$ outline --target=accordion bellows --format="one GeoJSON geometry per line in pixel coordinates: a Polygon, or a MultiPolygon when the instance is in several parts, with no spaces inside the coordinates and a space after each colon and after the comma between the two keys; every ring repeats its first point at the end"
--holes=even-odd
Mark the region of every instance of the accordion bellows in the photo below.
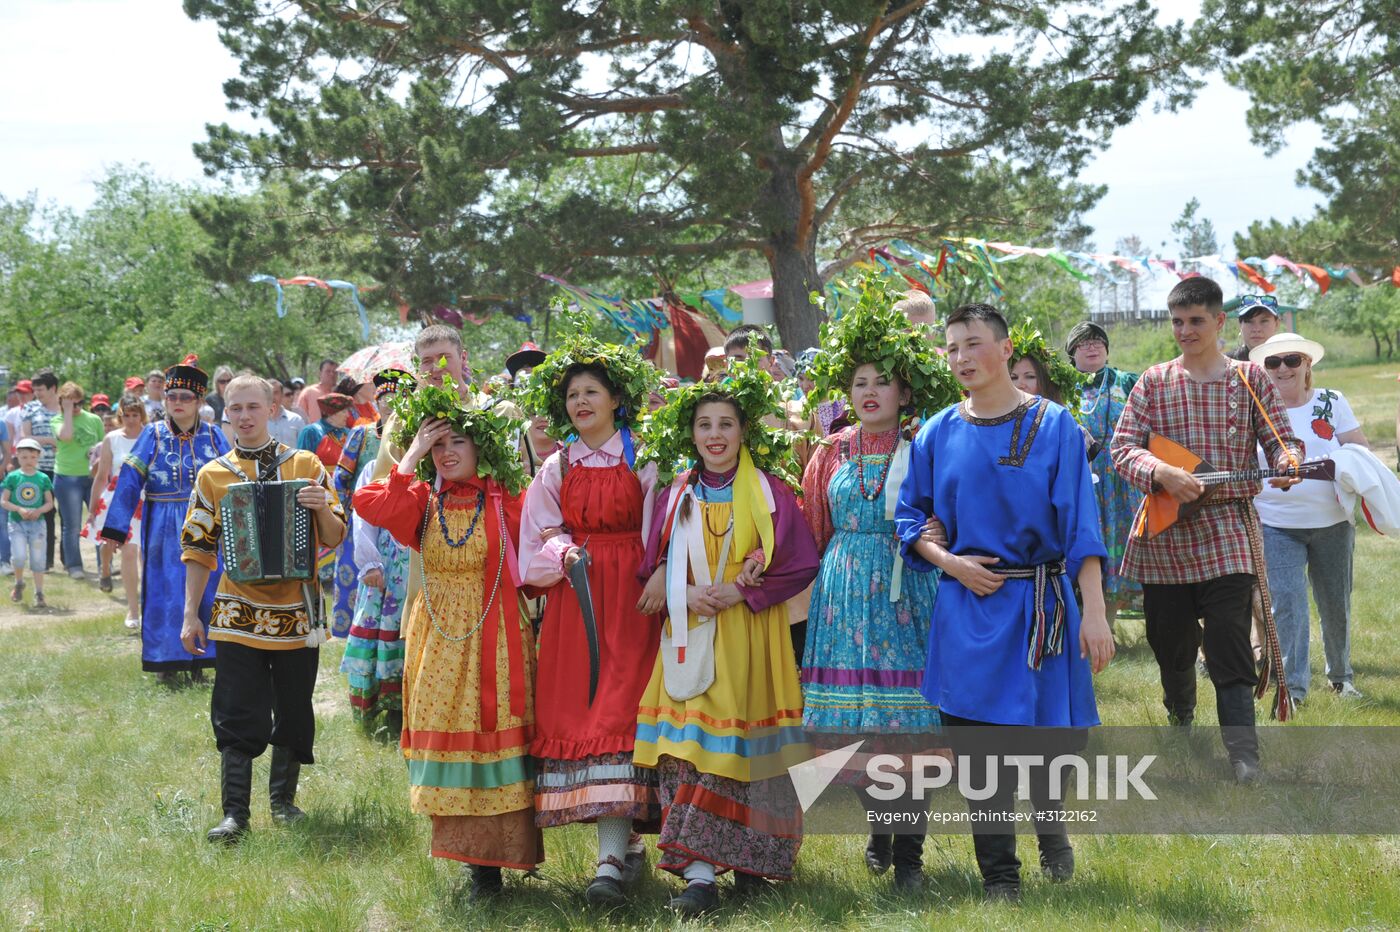
{"type": "Polygon", "coordinates": [[[306,479],[270,482],[242,482],[229,485],[220,505],[220,520],[222,528],[225,573],[232,581],[248,583],[273,580],[311,580],[315,575],[316,563],[310,510],[296,502],[297,491],[311,484],[306,479]]]}

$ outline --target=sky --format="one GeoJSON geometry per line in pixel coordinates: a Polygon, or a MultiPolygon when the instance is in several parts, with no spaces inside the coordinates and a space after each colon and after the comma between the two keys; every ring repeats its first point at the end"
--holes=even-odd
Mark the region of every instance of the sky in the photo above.
{"type": "MultiPolygon", "coordinates": [[[[177,0],[3,0],[0,4],[0,148],[0,196],[13,199],[36,191],[40,199],[80,210],[92,202],[95,182],[112,163],[146,163],[162,177],[181,182],[199,182],[204,176],[190,145],[204,137],[204,124],[228,120],[236,126],[251,126],[248,116],[226,112],[221,83],[237,74],[237,63],[219,42],[214,24],[188,20],[177,0]]],[[[1268,157],[1250,142],[1244,118],[1248,97],[1216,77],[1188,109],[1176,114],[1143,112],[1134,123],[1116,132],[1110,147],[1088,165],[1080,181],[1108,185],[1108,193],[1088,215],[1099,250],[1109,251],[1120,237],[1137,234],[1150,249],[1172,257],[1177,252],[1170,226],[1190,197],[1200,198],[1203,214],[1215,224],[1224,254],[1234,255],[1230,237],[1256,219],[1308,217],[1319,200],[1315,192],[1297,186],[1295,177],[1321,139],[1316,127],[1300,127],[1276,156],[1268,157]]],[[[1158,0],[1165,17],[1194,17],[1198,0],[1158,0]]]]}

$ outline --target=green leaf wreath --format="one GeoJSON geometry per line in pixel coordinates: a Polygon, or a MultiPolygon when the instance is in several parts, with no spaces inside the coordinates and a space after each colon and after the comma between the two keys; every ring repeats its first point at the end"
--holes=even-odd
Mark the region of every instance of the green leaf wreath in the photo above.
{"type": "Polygon", "coordinates": [[[660,374],[656,368],[641,358],[635,349],[603,341],[590,334],[588,314],[581,311],[566,311],[561,314],[567,335],[560,344],[532,373],[523,391],[519,392],[515,400],[529,413],[546,415],[550,421],[549,434],[562,441],[575,432],[564,405],[563,380],[570,367],[579,364],[599,364],[604,368],[618,393],[624,422],[637,424],[647,409],[650,394],[659,384],[660,374]]]}
{"type": "MultiPolygon", "coordinates": [[[[809,412],[821,401],[847,396],[856,369],[863,364],[873,364],[882,375],[897,378],[911,390],[911,408],[925,418],[961,400],[961,389],[952,372],[927,335],[910,323],[903,313],[892,307],[903,296],[883,277],[868,273],[859,283],[859,301],[836,321],[821,326],[821,349],[808,374],[816,386],[807,398],[809,412]]],[[[819,303],[821,296],[814,294],[812,300],[819,303]]]]}
{"type": "Polygon", "coordinates": [[[1010,362],[1011,366],[1025,357],[1033,357],[1039,361],[1068,409],[1075,418],[1079,418],[1082,389],[1089,382],[1091,377],[1078,371],[1067,359],[1048,345],[1041,332],[1029,322],[1023,321],[1013,326],[1010,331],[1013,353],[1010,362]]]}
{"type": "MultiPolygon", "coordinates": [[[[480,477],[493,478],[513,494],[519,494],[529,483],[515,442],[525,423],[494,410],[466,407],[459,396],[456,382],[448,375],[441,387],[422,382],[411,391],[399,391],[391,404],[397,418],[397,429],[391,439],[403,449],[408,449],[425,419],[438,418],[449,420],[455,431],[471,437],[477,448],[477,472],[480,477]]],[[[417,464],[416,473],[419,478],[431,482],[437,472],[429,454],[417,464]]]]}
{"type": "Polygon", "coordinates": [[[717,382],[689,384],[664,392],[667,404],[649,416],[644,423],[642,448],[638,456],[642,461],[657,463],[659,482],[670,483],[677,475],[701,460],[693,439],[692,423],[699,400],[706,395],[721,394],[734,399],[744,413],[747,424],[743,440],[756,467],[777,477],[796,490],[800,489],[800,478],[796,472],[796,458],[793,450],[794,432],[765,423],[765,418],[775,417],[786,424],[786,414],[780,386],[762,369],[756,355],[745,361],[731,360],[727,374],[717,382]]]}

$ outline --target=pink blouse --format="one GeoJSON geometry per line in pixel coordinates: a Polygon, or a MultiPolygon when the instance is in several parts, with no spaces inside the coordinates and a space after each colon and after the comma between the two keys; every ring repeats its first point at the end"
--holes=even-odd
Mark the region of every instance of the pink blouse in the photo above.
{"type": "MultiPolygon", "coordinates": [[[[607,468],[624,461],[622,434],[619,430],[597,450],[593,450],[580,440],[551,455],[536,473],[526,494],[520,532],[519,562],[523,584],[544,589],[564,579],[563,557],[574,544],[571,534],[564,532],[546,541],[541,538],[545,529],[562,527],[563,519],[560,503],[561,479],[560,457],[568,454],[570,469],[580,467],[607,468]]],[[[645,547],[652,519],[657,471],[655,463],[648,463],[636,472],[643,491],[643,514],[637,538],[645,547]]]]}

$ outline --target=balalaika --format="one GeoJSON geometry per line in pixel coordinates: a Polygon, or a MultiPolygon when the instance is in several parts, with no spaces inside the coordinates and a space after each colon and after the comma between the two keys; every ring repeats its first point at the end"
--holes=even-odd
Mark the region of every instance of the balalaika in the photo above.
{"type": "MultiPolygon", "coordinates": [[[[311,484],[308,480],[251,480],[229,455],[215,460],[243,481],[228,486],[220,506],[225,572],[234,582],[254,582],[272,580],[311,580],[316,574],[315,542],[312,532],[312,515],[309,509],[297,502],[297,491],[311,484]]],[[[280,476],[280,466],[292,457],[294,451],[287,450],[264,472],[264,476],[280,476]]]]}

